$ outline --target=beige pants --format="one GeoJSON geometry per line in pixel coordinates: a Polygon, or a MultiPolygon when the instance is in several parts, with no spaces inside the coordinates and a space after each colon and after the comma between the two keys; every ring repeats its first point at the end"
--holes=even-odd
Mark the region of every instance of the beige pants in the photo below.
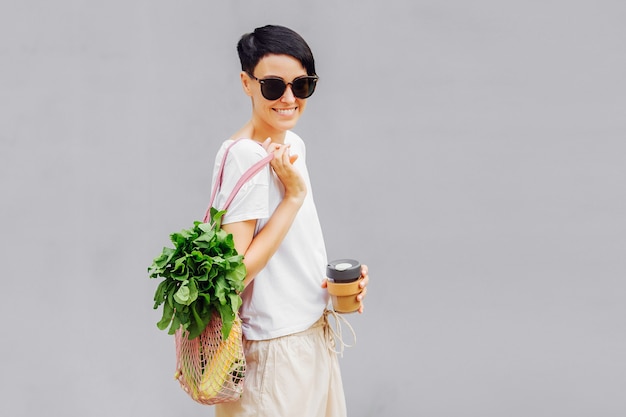
{"type": "Polygon", "coordinates": [[[332,338],[329,334],[329,324],[325,315],[310,328],[302,332],[274,339],[259,341],[244,340],[244,349],[246,353],[247,368],[242,399],[235,402],[215,405],[216,417],[343,417],[347,416],[344,394],[339,365],[332,338]]]}

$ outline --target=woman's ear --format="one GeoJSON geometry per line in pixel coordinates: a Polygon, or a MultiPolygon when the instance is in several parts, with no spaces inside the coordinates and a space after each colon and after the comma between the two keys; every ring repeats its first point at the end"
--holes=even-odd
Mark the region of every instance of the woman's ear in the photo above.
{"type": "Polygon", "coordinates": [[[251,88],[250,87],[251,79],[249,75],[244,71],[243,70],[240,74],[241,81],[243,90],[246,95],[251,96],[252,96],[251,88]]]}

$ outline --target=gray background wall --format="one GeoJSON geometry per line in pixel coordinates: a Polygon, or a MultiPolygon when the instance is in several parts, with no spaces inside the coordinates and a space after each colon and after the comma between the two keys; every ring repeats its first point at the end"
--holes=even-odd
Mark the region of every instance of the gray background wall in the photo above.
{"type": "Polygon", "coordinates": [[[297,130],[307,141],[309,163],[330,257],[357,257],[371,267],[371,282],[365,315],[349,317],[359,338],[342,360],[350,416],[626,416],[626,274],[625,163],[626,113],[626,6],[621,1],[380,1],[296,2],[120,0],[96,2],[59,0],[3,2],[0,7],[0,204],[3,337],[0,346],[0,413],[4,416],[207,416],[214,412],[189,400],[173,380],[173,340],[154,326],[160,315],[150,307],[156,282],[147,278],[145,269],[173,233],[201,215],[208,201],[210,169],[218,144],[249,118],[249,102],[240,90],[235,44],[241,34],[266,23],[286,24],[301,33],[315,51],[321,82],[297,130]]]}

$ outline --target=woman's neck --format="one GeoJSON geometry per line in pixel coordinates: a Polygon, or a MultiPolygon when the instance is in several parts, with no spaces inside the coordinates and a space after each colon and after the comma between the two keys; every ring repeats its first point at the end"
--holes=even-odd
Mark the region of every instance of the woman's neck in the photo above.
{"type": "Polygon", "coordinates": [[[284,144],[286,133],[285,131],[272,131],[268,129],[264,129],[260,126],[256,126],[251,119],[234,135],[233,139],[244,137],[252,139],[258,142],[263,143],[269,136],[274,143],[284,144]]]}

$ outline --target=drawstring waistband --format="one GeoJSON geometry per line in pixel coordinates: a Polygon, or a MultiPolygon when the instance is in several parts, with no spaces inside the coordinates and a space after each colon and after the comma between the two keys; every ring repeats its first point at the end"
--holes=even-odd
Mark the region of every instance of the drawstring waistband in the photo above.
{"type": "Polygon", "coordinates": [[[324,312],[324,332],[329,350],[333,351],[343,357],[343,352],[346,347],[353,347],[356,343],[356,335],[354,330],[346,318],[334,311],[327,308],[324,312]],[[352,345],[345,343],[343,339],[342,328],[340,320],[347,326],[352,334],[353,340],[354,341],[352,345]],[[335,321],[335,327],[331,326],[328,319],[328,316],[332,316],[335,321]],[[339,351],[335,350],[337,343],[339,346],[339,351]]]}

